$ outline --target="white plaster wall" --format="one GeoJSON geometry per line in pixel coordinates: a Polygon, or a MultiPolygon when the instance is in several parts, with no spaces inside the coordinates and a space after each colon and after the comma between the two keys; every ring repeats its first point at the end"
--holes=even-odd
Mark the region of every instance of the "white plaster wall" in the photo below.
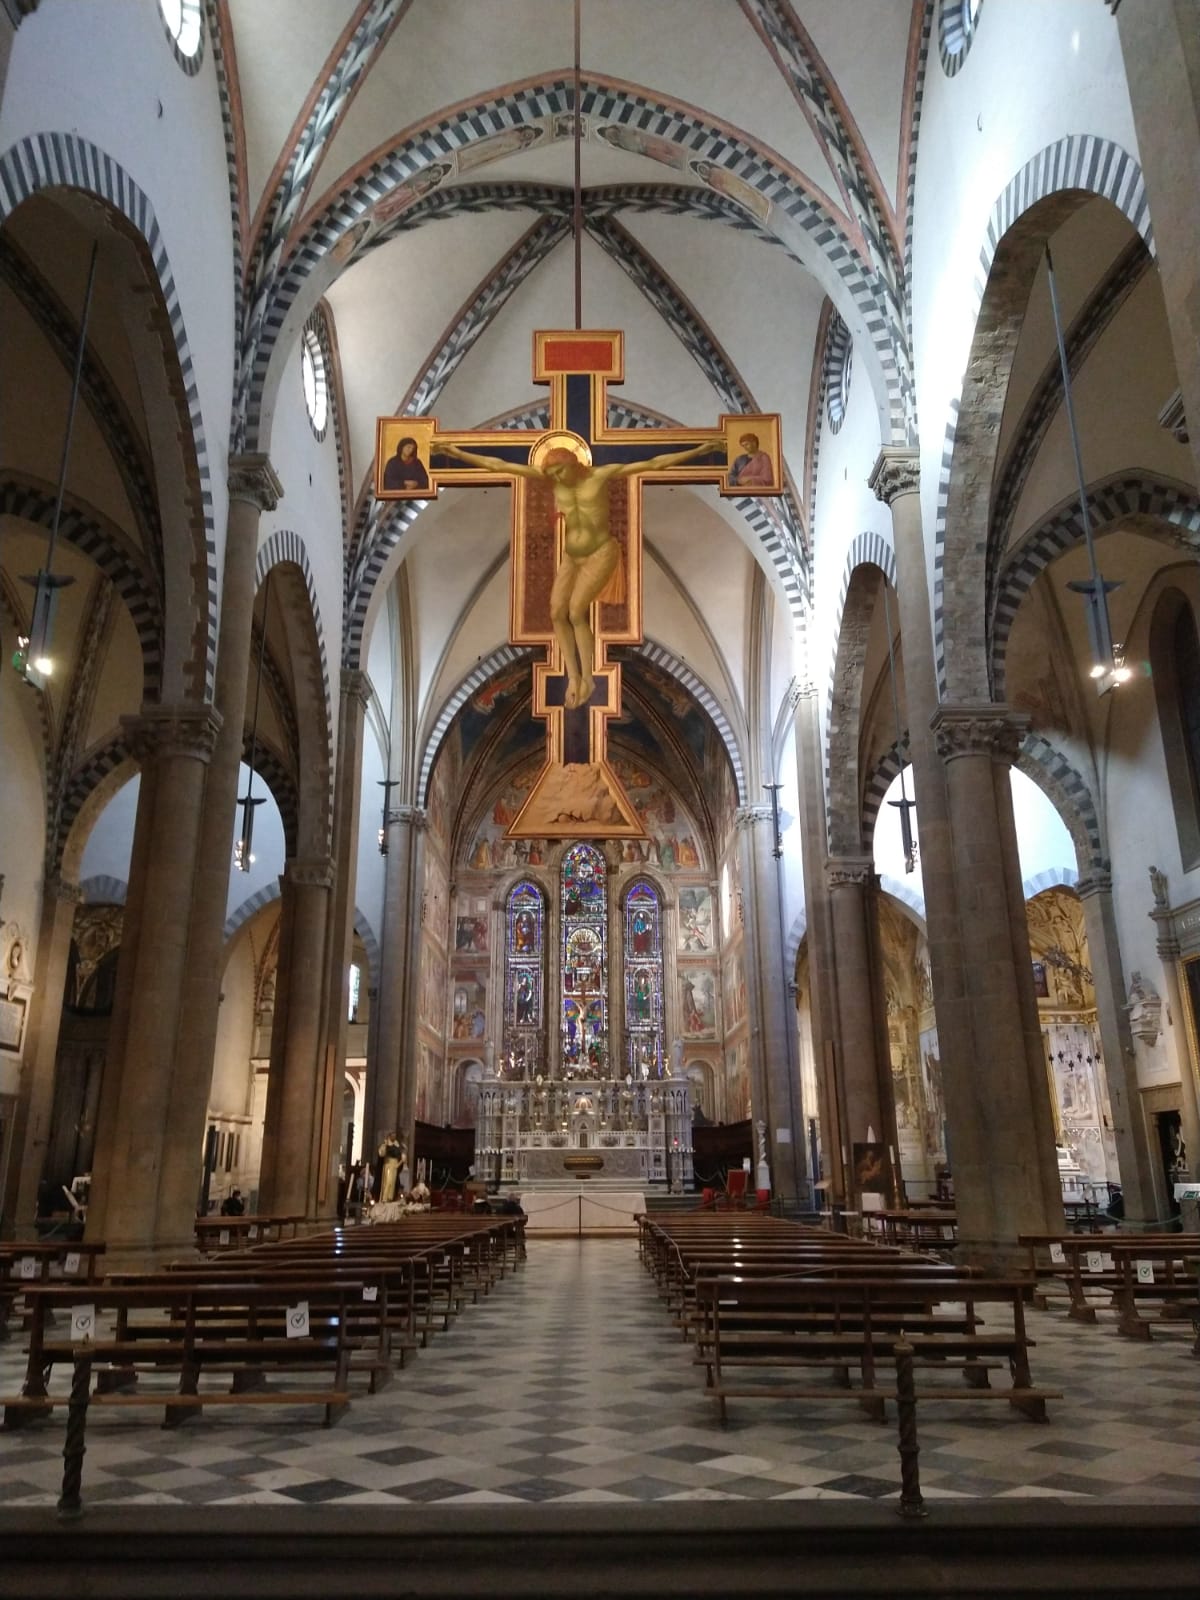
{"type": "Polygon", "coordinates": [[[209,1093],[209,1116],[245,1116],[250,1109],[251,1087],[250,1057],[253,1039],[255,974],[252,924],[235,935],[222,977],[212,1080],[209,1093]]]}
{"type": "MultiPolygon", "coordinates": [[[[799,781],[794,727],[790,725],[780,753],[775,778],[783,785],[778,794],[782,843],[784,939],[788,938],[798,919],[806,919],[806,907],[803,876],[803,843],[800,822],[799,781]]],[[[757,797],[752,797],[753,803],[758,803],[757,797]]]]}
{"type": "Polygon", "coordinates": [[[108,876],[127,883],[128,879],[140,781],[140,776],[136,774],[116,792],[95,822],[84,848],[80,873],[81,879],[97,876],[108,876]]]}
{"type": "Polygon", "coordinates": [[[232,391],[234,318],[230,200],[224,140],[211,42],[206,39],[202,69],[191,78],[178,67],[156,5],[144,0],[95,0],[83,7],[74,0],[44,0],[36,12],[25,18],[15,40],[0,110],[0,152],[28,135],[56,130],[79,135],[110,156],[147,195],[159,225],[180,302],[209,452],[214,533],[220,570],[227,508],[226,461],[232,391]]]}
{"type": "Polygon", "coordinates": [[[823,739],[828,735],[829,687],[836,645],[837,609],[850,545],[862,532],[875,532],[891,544],[891,512],[867,486],[881,446],[877,409],[855,343],[848,401],[842,428],[834,434],[825,416],[821,432],[814,526],[814,601],[809,644],[811,677],[817,687],[823,739]]]}
{"type": "MultiPolygon", "coordinates": [[[[355,908],[366,918],[377,941],[381,940],[385,867],[386,863],[378,848],[378,833],[381,821],[383,792],[378,782],[387,776],[377,741],[370,736],[364,740],[358,848],[355,887],[355,908]]],[[[364,967],[363,983],[364,991],[370,981],[364,967]]],[[[394,844],[395,829],[390,833],[394,844]]]]}
{"type": "Polygon", "coordinates": [[[979,258],[993,206],[1008,183],[1036,153],[1067,135],[1094,134],[1137,154],[1115,20],[1106,8],[1089,0],[993,0],[983,9],[967,60],[952,80],[942,72],[934,40],[926,75],[916,171],[912,308],[922,466],[922,505],[931,587],[937,490],[951,402],[960,394],[976,316],[979,258]]]}
{"type": "Polygon", "coordinates": [[[329,421],[323,441],[318,441],[311,428],[305,406],[300,368],[300,346],[298,340],[288,354],[275,404],[268,454],[285,492],[275,510],[262,513],[259,531],[260,547],[278,530],[291,530],[303,540],[313,573],[325,643],[327,665],[330,676],[330,726],[335,737],[338,712],[338,667],[341,657],[343,534],[332,391],[329,421]]]}

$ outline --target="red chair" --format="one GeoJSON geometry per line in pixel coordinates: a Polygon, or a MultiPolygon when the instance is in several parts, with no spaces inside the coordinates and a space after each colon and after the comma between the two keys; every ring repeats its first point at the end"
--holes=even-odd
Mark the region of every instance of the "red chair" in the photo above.
{"type": "Polygon", "coordinates": [[[744,1207],[747,1187],[747,1174],[744,1169],[731,1169],[727,1174],[726,1182],[727,1204],[734,1209],[744,1207]]]}
{"type": "Polygon", "coordinates": [[[716,1190],[712,1187],[706,1187],[702,1189],[701,1198],[701,1209],[707,1210],[711,1210],[715,1209],[716,1203],[716,1190]]]}

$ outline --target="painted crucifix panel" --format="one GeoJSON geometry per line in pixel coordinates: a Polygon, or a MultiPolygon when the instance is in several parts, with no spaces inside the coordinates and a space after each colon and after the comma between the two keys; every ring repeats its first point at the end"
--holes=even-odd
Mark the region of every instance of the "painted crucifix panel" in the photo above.
{"type": "Polygon", "coordinates": [[[534,666],[533,713],[547,724],[547,762],[507,833],[511,837],[612,838],[644,834],[636,813],[607,757],[607,723],[621,708],[620,665],[607,659],[612,646],[642,642],[642,486],[647,482],[715,483],[723,495],[778,494],[784,489],[779,416],[723,414],[716,429],[609,429],[606,385],[623,380],[623,335],[618,331],[540,331],[534,335],[534,380],[550,386],[549,429],[442,432],[434,418],[382,418],[377,425],[376,496],[385,499],[432,499],[444,486],[506,484],[512,491],[511,643],[545,647],[548,659],[534,666]]]}

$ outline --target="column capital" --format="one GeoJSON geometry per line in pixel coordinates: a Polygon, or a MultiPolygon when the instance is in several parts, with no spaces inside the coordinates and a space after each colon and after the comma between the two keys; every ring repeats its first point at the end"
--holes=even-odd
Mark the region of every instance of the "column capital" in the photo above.
{"type": "Polygon", "coordinates": [[[45,882],[44,892],[47,897],[53,897],[62,903],[79,905],[83,903],[83,894],[80,884],[62,878],[58,873],[47,875],[45,882]]]}
{"type": "Polygon", "coordinates": [[[875,875],[874,860],[869,857],[843,857],[828,857],[825,864],[826,885],[830,889],[846,886],[870,887],[875,875]]]}
{"type": "Polygon", "coordinates": [[[1013,712],[1009,707],[989,702],[942,705],[930,720],[938,754],[945,763],[964,756],[988,756],[1010,766],[1015,760],[1030,723],[1028,715],[1013,712]]]}
{"type": "Polygon", "coordinates": [[[883,446],[868,479],[868,486],[880,501],[890,506],[900,496],[918,493],[920,488],[920,459],[918,451],[906,446],[883,446]]]}
{"type": "Polygon", "coordinates": [[[147,707],[138,715],[121,717],[120,721],[131,752],[141,765],[165,756],[188,756],[207,764],[211,758],[223,719],[214,706],[181,704],[147,707]]]}
{"type": "Polygon", "coordinates": [[[265,453],[243,453],[230,456],[228,463],[228,487],[230,499],[245,502],[262,511],[273,511],[285,492],[265,453]]]}
{"type": "Polygon", "coordinates": [[[396,807],[390,815],[396,822],[406,824],[415,831],[420,831],[428,827],[429,815],[427,810],[418,806],[405,804],[396,807]]]}
{"type": "Polygon", "coordinates": [[[340,692],[343,699],[358,699],[364,709],[369,705],[371,690],[370,678],[365,671],[358,669],[342,669],[340,676],[340,692]]]}
{"type": "Polygon", "coordinates": [[[1085,877],[1078,880],[1075,886],[1076,892],[1081,901],[1100,895],[1111,895],[1113,886],[1111,872],[1104,868],[1096,867],[1085,877]]]}
{"type": "Polygon", "coordinates": [[[734,816],[735,826],[739,828],[747,829],[760,822],[771,820],[773,815],[772,808],[767,805],[747,805],[737,809],[734,816]]]}
{"type": "Polygon", "coordinates": [[[295,887],[311,887],[328,889],[332,887],[334,876],[334,864],[330,858],[321,857],[308,859],[296,858],[288,858],[285,864],[285,872],[281,880],[281,887],[285,881],[295,887]]]}

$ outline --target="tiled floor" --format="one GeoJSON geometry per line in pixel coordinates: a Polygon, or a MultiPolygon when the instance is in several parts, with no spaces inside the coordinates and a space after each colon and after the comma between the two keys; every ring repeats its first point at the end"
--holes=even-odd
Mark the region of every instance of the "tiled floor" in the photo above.
{"type": "MultiPolygon", "coordinates": [[[[640,1265],[633,1240],[533,1240],[526,1265],[440,1335],[379,1396],[357,1395],[349,1413],[330,1431],[313,1425],[314,1412],[213,1410],[181,1430],[162,1430],[152,1409],[94,1411],[88,1425],[83,1494],[87,1503],[202,1504],[584,1502],[717,1499],[881,1498],[899,1493],[894,1407],[885,1426],[868,1421],[850,1403],[732,1401],[728,1426],[722,1427],[691,1358],[640,1265]]],[[[928,1497],[1084,1496],[1144,1503],[1195,1502],[1200,1495],[1200,1364],[1191,1358],[1188,1328],[1135,1345],[1106,1322],[1094,1328],[1067,1323],[1060,1312],[1030,1312],[1034,1381],[1066,1396],[1049,1404],[1050,1423],[1037,1426],[997,1401],[925,1406],[919,1417],[921,1484],[928,1497]]],[[[51,1423],[0,1437],[0,1505],[52,1505],[60,1485],[64,1413],[51,1423]]],[[[24,1365],[19,1337],[0,1347],[0,1395],[18,1392],[24,1365]]]]}

